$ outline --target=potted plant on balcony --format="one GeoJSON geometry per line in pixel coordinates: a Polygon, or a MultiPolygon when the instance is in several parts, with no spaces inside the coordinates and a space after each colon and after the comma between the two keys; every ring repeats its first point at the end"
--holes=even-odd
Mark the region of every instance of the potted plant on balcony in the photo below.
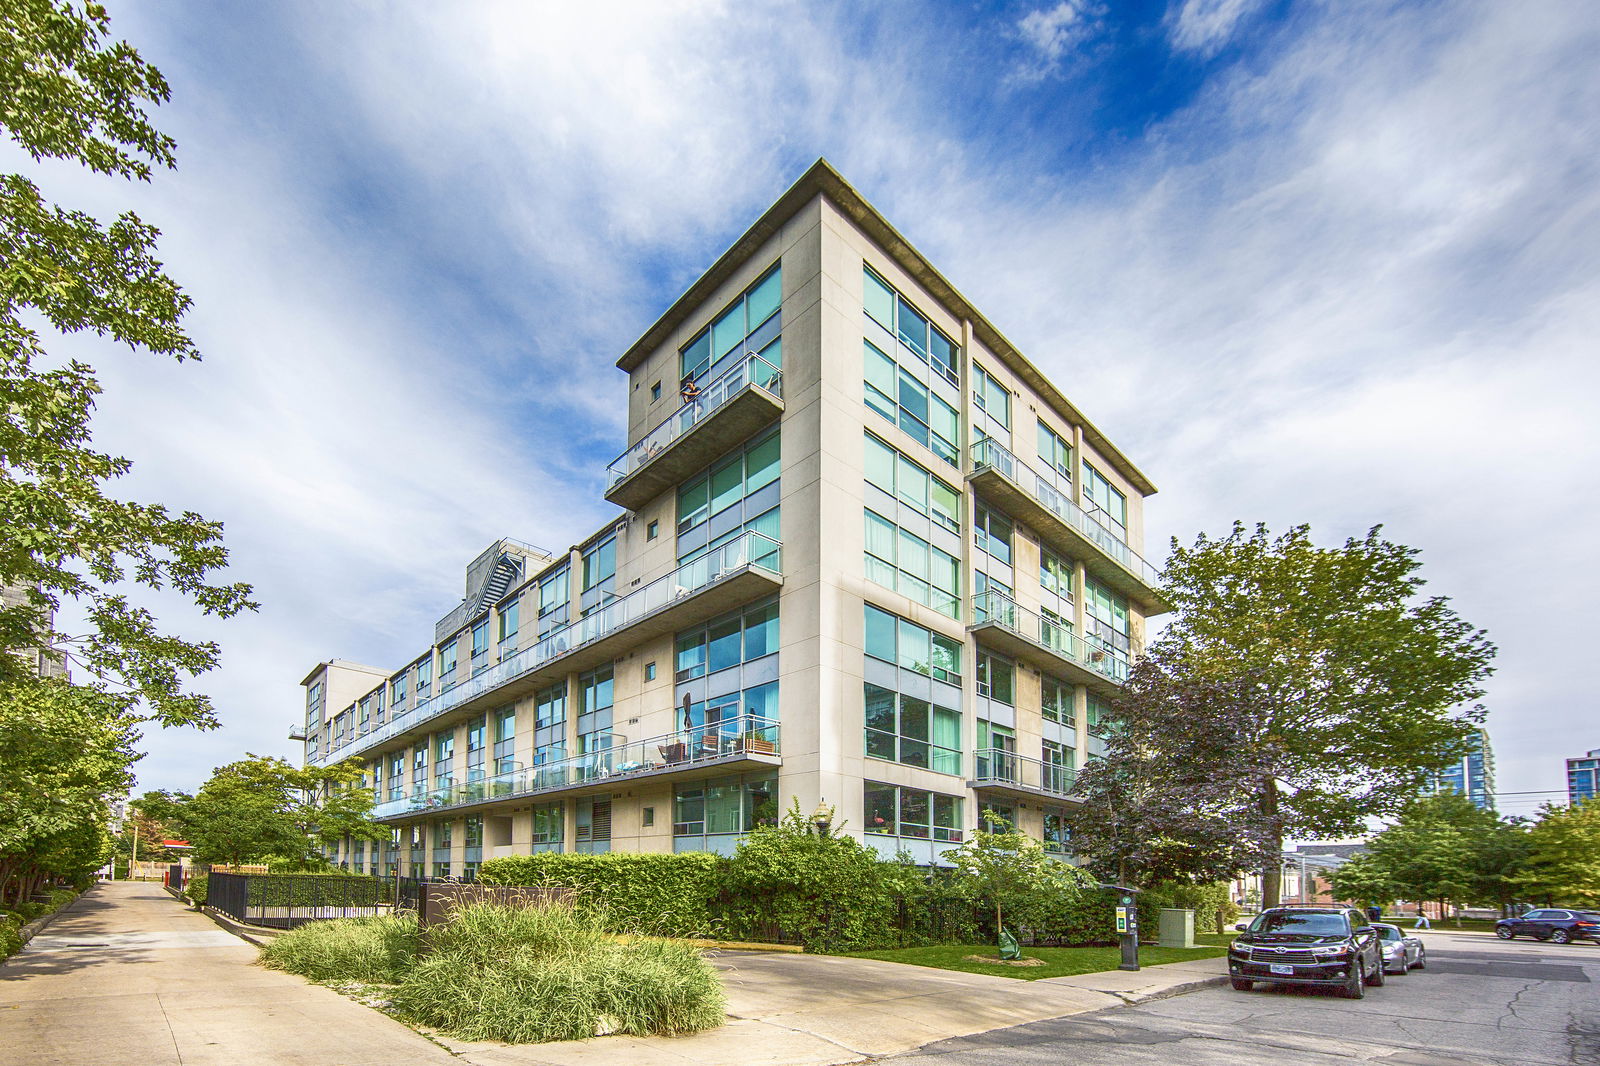
{"type": "Polygon", "coordinates": [[[740,739],[741,750],[747,753],[770,754],[776,754],[776,746],[775,741],[764,736],[762,730],[752,729],[743,733],[740,739]]]}

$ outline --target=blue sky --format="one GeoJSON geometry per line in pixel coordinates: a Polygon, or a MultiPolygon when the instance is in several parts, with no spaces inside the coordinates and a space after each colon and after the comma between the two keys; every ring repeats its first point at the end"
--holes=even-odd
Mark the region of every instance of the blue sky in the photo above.
{"type": "MultiPolygon", "coordinates": [[[[1281,527],[1303,520],[1327,543],[1383,523],[1389,536],[1422,549],[1423,575],[1502,648],[1488,701],[1503,793],[1562,789],[1562,757],[1600,746],[1600,720],[1586,675],[1588,605],[1600,592],[1595,563],[1600,214],[1598,164],[1600,9],[1589,3],[1274,3],[1263,0],[823,4],[257,4],[120,0],[112,25],[164,71],[175,95],[158,119],[179,141],[180,169],[136,190],[55,166],[32,168],[56,197],[104,213],[130,204],[162,228],[165,261],[197,300],[191,323],[206,362],[173,368],[76,340],[68,347],[104,368],[100,442],[136,460],[128,491],[225,520],[238,578],[257,584],[262,613],[214,629],[169,603],[174,626],[223,641],[224,668],[206,680],[227,725],[213,734],[154,732],[139,770],[143,787],[190,787],[243,751],[288,753],[305,671],[328,656],[393,666],[414,654],[457,598],[466,561],[501,534],[561,549],[608,519],[600,474],[623,444],[621,351],[818,155],[825,155],[1150,474],[1162,491],[1147,503],[1148,555],[1241,518],[1281,527]]],[[[1528,813],[1542,796],[1507,797],[1503,809],[1528,813]]]]}

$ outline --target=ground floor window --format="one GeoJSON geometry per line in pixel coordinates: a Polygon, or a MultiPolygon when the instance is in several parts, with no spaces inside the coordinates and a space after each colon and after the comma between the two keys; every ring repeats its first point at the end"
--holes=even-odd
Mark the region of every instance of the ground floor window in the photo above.
{"type": "Polygon", "coordinates": [[[961,798],[909,787],[866,781],[864,785],[865,832],[955,843],[962,842],[961,798]]]}
{"type": "Polygon", "coordinates": [[[564,841],[564,804],[559,802],[536,804],[532,810],[532,843],[537,844],[550,844],[561,845],[564,841]]]}
{"type": "MultiPolygon", "coordinates": [[[[772,774],[749,774],[716,778],[699,785],[676,788],[674,799],[674,837],[684,839],[743,835],[759,824],[776,824],[778,815],[776,797],[776,777],[772,774]]],[[[694,850],[693,846],[680,844],[680,850],[694,850]]]]}
{"type": "Polygon", "coordinates": [[[1046,807],[1043,824],[1043,844],[1046,851],[1061,854],[1069,853],[1070,829],[1065,810],[1046,807]]]}

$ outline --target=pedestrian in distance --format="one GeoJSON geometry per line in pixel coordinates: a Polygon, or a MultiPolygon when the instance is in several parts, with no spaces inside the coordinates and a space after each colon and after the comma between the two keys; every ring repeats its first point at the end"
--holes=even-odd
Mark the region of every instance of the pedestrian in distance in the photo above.
{"type": "Polygon", "coordinates": [[[1414,929],[1418,930],[1423,929],[1427,929],[1431,930],[1431,924],[1427,916],[1419,904],[1414,929]]]}

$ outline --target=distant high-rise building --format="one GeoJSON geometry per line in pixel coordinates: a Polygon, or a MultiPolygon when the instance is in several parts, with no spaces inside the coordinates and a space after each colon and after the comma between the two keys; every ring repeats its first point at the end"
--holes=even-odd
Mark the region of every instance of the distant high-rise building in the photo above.
{"type": "Polygon", "coordinates": [[[1481,809],[1494,810],[1494,763],[1492,749],[1486,731],[1476,730],[1472,749],[1453,764],[1433,777],[1431,791],[1437,793],[1450,788],[1466,796],[1481,809]]]}
{"type": "MultiPolygon", "coordinates": [[[[26,665],[27,669],[40,677],[66,676],[67,672],[65,660],[59,653],[42,646],[11,648],[12,653],[26,665]]],[[[0,608],[20,607],[28,602],[30,593],[26,586],[0,586],[0,608]]],[[[53,611],[46,614],[47,622],[53,619],[53,611]]]]}
{"type": "Polygon", "coordinates": [[[1569,803],[1575,805],[1600,794],[1600,749],[1592,749],[1583,756],[1566,759],[1569,803]]]}

